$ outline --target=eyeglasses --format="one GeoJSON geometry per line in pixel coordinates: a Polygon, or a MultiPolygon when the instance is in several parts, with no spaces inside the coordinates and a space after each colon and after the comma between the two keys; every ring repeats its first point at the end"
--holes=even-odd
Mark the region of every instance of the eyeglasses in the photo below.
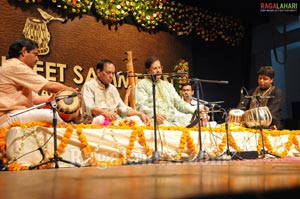
{"type": "Polygon", "coordinates": [[[191,91],[193,90],[190,89],[182,89],[182,92],[191,91]]]}
{"type": "Polygon", "coordinates": [[[111,72],[101,71],[106,75],[112,75],[112,77],[115,73],[116,72],[111,72]]]}

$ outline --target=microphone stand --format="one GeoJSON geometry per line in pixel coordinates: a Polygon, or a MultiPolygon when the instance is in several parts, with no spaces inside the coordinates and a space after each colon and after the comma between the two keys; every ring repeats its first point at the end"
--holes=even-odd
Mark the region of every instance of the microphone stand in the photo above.
{"type": "Polygon", "coordinates": [[[205,159],[205,151],[202,151],[202,136],[201,127],[200,110],[199,111],[200,103],[200,94],[199,96],[200,84],[201,82],[212,83],[226,84],[229,82],[225,81],[207,80],[200,79],[194,78],[189,80],[192,81],[196,82],[196,89],[197,107],[198,131],[199,149],[199,151],[196,160],[200,161],[205,159]]]}
{"type": "Polygon", "coordinates": [[[57,149],[57,116],[56,112],[57,105],[56,101],[60,100],[60,99],[72,97],[74,95],[70,94],[72,95],[66,95],[62,97],[62,96],[51,101],[46,102],[18,112],[11,114],[10,117],[12,117],[31,110],[34,109],[39,108],[46,105],[50,105],[52,109],[53,115],[53,130],[54,148],[54,155],[48,160],[39,164],[31,166],[29,166],[29,170],[31,170],[37,168],[42,165],[54,162],[55,164],[55,168],[59,168],[58,161],[74,165],[74,166],[78,167],[82,166],[78,163],[72,162],[65,160],[62,158],[58,156],[57,149]]]}
{"type": "Polygon", "coordinates": [[[198,127],[198,138],[199,146],[199,150],[196,160],[201,161],[199,160],[204,160],[205,156],[203,155],[205,155],[205,151],[202,151],[202,138],[201,127],[202,123],[200,117],[200,98],[199,93],[200,85],[199,87],[200,81],[196,81],[196,90],[197,106],[197,117],[198,123],[197,121],[198,127]]]}
{"type": "MultiPolygon", "coordinates": [[[[261,121],[261,116],[260,111],[261,103],[260,101],[262,97],[263,99],[263,96],[260,96],[256,95],[255,98],[256,96],[257,106],[258,114],[259,126],[259,130],[262,138],[261,145],[262,143],[261,158],[265,158],[266,156],[266,154],[271,155],[277,158],[281,158],[280,157],[267,151],[266,149],[265,151],[265,146],[263,134],[263,129],[261,121]]],[[[268,95],[266,98],[270,98],[268,95]]]]}
{"type": "Polygon", "coordinates": [[[228,120],[228,116],[227,112],[223,107],[222,109],[225,116],[225,123],[226,139],[226,151],[215,159],[220,160],[230,160],[234,159],[241,160],[244,159],[236,154],[238,153],[234,152],[234,153],[230,151],[229,146],[229,135],[228,120]],[[231,157],[228,159],[221,159],[219,158],[225,155],[231,157]]]}
{"type": "MultiPolygon", "coordinates": [[[[156,86],[155,82],[156,80],[156,76],[159,75],[170,74],[168,73],[161,73],[157,74],[148,74],[136,75],[126,76],[129,77],[135,77],[143,79],[146,75],[147,76],[151,79],[152,83],[152,93],[153,107],[154,131],[154,150],[152,158],[152,162],[155,163],[159,161],[160,160],[160,156],[158,152],[157,133],[157,126],[156,109],[156,92],[155,88],[156,86]]],[[[142,162],[144,162],[143,160],[142,162]]]]}
{"type": "Polygon", "coordinates": [[[152,161],[154,163],[158,162],[160,160],[160,156],[158,152],[158,148],[157,133],[157,126],[156,109],[156,88],[155,90],[156,84],[155,85],[156,79],[156,77],[159,75],[163,76],[164,75],[174,76],[179,75],[187,74],[187,72],[183,72],[179,73],[164,73],[150,74],[132,75],[126,77],[136,77],[140,79],[145,78],[143,77],[147,76],[151,79],[152,83],[152,93],[153,107],[154,131],[154,149],[152,161]]]}
{"type": "Polygon", "coordinates": [[[153,105],[153,113],[154,119],[153,117],[154,121],[154,139],[155,149],[153,153],[153,160],[152,160],[154,163],[158,161],[159,161],[160,158],[157,147],[157,126],[156,109],[156,103],[155,98],[156,100],[155,82],[156,78],[156,74],[151,74],[153,75],[150,75],[152,83],[152,89],[153,105]]]}

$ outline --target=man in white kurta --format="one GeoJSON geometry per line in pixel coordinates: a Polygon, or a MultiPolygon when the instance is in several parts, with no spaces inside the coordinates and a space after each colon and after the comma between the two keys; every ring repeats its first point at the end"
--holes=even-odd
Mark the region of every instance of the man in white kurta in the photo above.
{"type": "Polygon", "coordinates": [[[82,88],[82,122],[89,123],[100,124],[104,124],[106,119],[110,121],[116,121],[124,117],[130,117],[140,125],[147,124],[149,123],[149,118],[144,114],[135,110],[128,106],[124,104],[123,100],[122,100],[116,87],[111,84],[113,76],[115,73],[115,67],[113,63],[109,60],[102,60],[96,65],[96,70],[97,78],[89,81],[84,84],[82,88]]]}

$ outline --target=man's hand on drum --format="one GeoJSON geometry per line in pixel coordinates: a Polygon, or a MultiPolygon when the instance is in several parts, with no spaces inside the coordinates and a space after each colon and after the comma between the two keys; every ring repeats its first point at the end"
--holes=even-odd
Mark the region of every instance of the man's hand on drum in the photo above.
{"type": "Polygon", "coordinates": [[[55,96],[55,94],[51,95],[50,97],[48,96],[41,96],[36,94],[34,95],[33,96],[33,104],[36,105],[50,101],[54,100],[55,96]]]}

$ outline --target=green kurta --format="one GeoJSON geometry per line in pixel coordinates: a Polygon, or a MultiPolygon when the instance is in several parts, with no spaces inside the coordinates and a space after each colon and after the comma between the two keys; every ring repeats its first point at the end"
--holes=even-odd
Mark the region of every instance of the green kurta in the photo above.
{"type": "MultiPolygon", "coordinates": [[[[156,94],[155,98],[156,108],[156,112],[165,115],[168,119],[161,125],[170,126],[172,125],[177,126],[187,126],[192,121],[190,121],[193,114],[196,109],[196,106],[192,106],[184,101],[178,94],[172,84],[166,81],[162,80],[158,80],[155,84],[155,88],[156,94]]],[[[136,105],[136,109],[141,112],[149,116],[151,120],[151,124],[153,125],[153,102],[152,81],[147,78],[142,80],[141,80],[136,84],[134,92],[136,105]]]]}

